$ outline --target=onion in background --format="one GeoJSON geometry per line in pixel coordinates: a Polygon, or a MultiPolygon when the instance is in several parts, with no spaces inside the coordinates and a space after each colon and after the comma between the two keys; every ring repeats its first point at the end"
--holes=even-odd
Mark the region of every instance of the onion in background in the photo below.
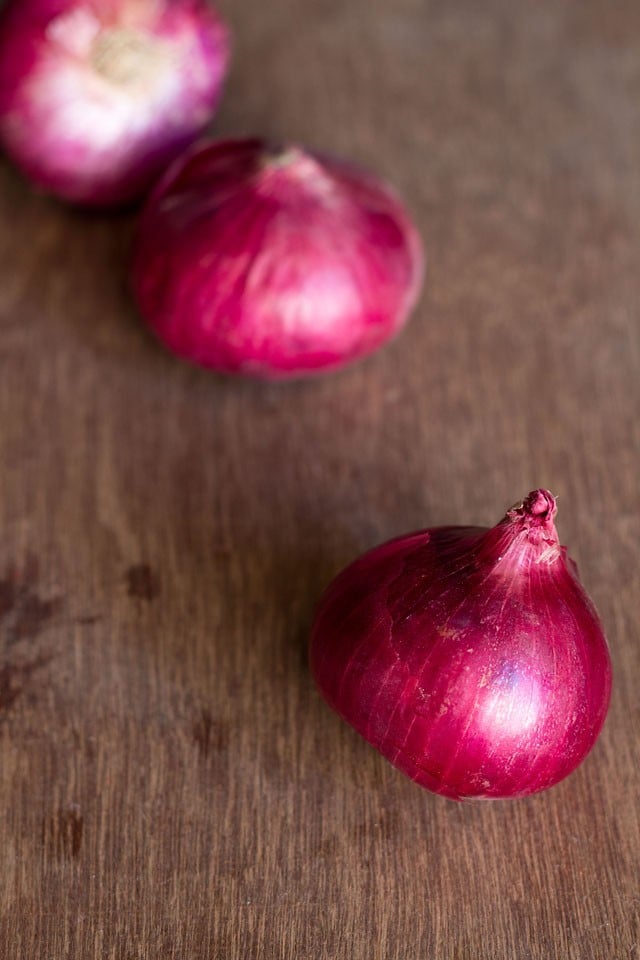
{"type": "Polygon", "coordinates": [[[128,203],[143,194],[171,161],[203,131],[217,106],[228,61],[228,32],[213,9],[202,0],[11,0],[0,21],[0,137],[8,154],[30,179],[49,192],[76,203],[97,206],[128,203]]]}
{"type": "Polygon", "coordinates": [[[196,148],[176,163],[152,194],[139,222],[133,269],[133,286],[142,315],[167,347],[181,357],[216,370],[275,379],[301,376],[333,369],[373,352],[401,329],[419,294],[423,270],[422,246],[417,231],[396,193],[383,181],[343,161],[316,154],[297,146],[273,147],[256,138],[209,143],[196,148]]]}

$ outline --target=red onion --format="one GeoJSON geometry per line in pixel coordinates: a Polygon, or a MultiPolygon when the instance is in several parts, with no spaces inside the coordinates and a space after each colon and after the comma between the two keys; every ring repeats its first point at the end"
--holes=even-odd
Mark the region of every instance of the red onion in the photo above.
{"type": "Polygon", "coordinates": [[[36,184],[65,199],[87,205],[108,205],[129,202],[144,192],[174,158],[202,132],[217,105],[228,60],[227,30],[205,0],[12,0],[0,22],[0,136],[9,155],[36,184]]]}
{"type": "Polygon", "coordinates": [[[577,568],[559,542],[554,523],[556,503],[550,492],[537,489],[493,528],[440,527],[397,538],[363,555],[336,578],[321,601],[311,639],[311,663],[317,685],[331,706],[390,761],[425,788],[453,799],[518,797],[546,789],[571,773],[590,751],[603,725],[610,697],[611,671],[607,642],[595,610],[579,580],[577,568]]]}
{"type": "Polygon", "coordinates": [[[417,297],[422,277],[422,257],[420,240],[399,199],[388,185],[351,165],[295,147],[272,148],[257,138],[206,144],[180,160],[156,188],[140,221],[132,280],[141,312],[161,340],[177,355],[219,371],[277,378],[303,375],[338,367],[373,351],[399,331],[417,297]]]}

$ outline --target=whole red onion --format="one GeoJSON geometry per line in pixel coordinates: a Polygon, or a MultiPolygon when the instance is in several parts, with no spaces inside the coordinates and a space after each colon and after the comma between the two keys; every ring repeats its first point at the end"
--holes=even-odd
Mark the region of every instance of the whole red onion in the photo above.
{"type": "Polygon", "coordinates": [[[206,0],[11,0],[0,21],[0,137],[8,154],[33,182],[65,199],[89,206],[127,203],[143,193],[171,161],[202,132],[217,105],[228,60],[227,30],[206,0]]]}
{"type": "Polygon", "coordinates": [[[550,492],[537,489],[493,528],[440,527],[400,537],[365,554],[334,579],[320,603],[311,638],[311,665],[317,684],[330,705],[389,760],[425,788],[454,799],[518,797],[548,788],[572,772],[590,751],[603,725],[610,698],[611,668],[606,639],[594,607],[582,587],[575,566],[559,542],[554,523],[556,503],[550,492]]]}
{"type": "Polygon", "coordinates": [[[152,194],[140,221],[133,270],[133,285],[141,312],[161,340],[176,354],[215,370],[274,378],[298,376],[335,368],[372,352],[399,331],[418,295],[422,274],[421,241],[399,199],[388,185],[347,163],[293,147],[271,147],[257,138],[205,144],[177,163],[152,194]]]}

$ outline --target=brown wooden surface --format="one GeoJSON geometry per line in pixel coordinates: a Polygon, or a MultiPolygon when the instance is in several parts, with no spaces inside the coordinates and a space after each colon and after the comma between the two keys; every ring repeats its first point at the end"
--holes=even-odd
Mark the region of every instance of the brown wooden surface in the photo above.
{"type": "Polygon", "coordinates": [[[225,0],[236,39],[236,60],[216,130],[292,138],[354,157],[395,180],[417,216],[430,255],[427,291],[408,331],[390,348],[349,372],[312,383],[281,386],[225,381],[173,361],[142,330],[127,296],[124,277],[131,218],[80,215],[33,193],[5,163],[0,169],[0,894],[2,958],[32,960],[605,960],[639,957],[640,850],[638,483],[640,240],[640,5],[630,2],[492,2],[225,0]],[[362,549],[402,531],[439,523],[492,523],[512,501],[542,483],[560,496],[559,524],[610,634],[615,671],[614,699],[604,734],[585,766],[553,791],[525,801],[461,806],[432,796],[406,781],[325,707],[312,687],[304,651],[313,604],[329,578],[362,549]]]}

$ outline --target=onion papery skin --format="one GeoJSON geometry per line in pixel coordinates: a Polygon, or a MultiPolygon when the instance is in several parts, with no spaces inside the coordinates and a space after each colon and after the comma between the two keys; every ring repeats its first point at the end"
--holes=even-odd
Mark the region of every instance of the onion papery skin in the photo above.
{"type": "Polygon", "coordinates": [[[423,273],[423,255],[419,236],[397,194],[381,180],[343,161],[316,154],[297,146],[274,146],[256,138],[204,143],[175,164],[150,198],[140,220],[133,262],[133,287],[141,313],[163,343],[182,358],[220,372],[276,379],[304,376],[337,368],[374,351],[399,331],[418,297],[423,273]]]}
{"type": "Polygon", "coordinates": [[[425,788],[454,800],[522,797],[553,786],[573,771],[591,750],[605,721],[611,691],[611,667],[607,641],[595,610],[564,547],[560,547],[554,525],[555,500],[546,490],[535,491],[493,528],[440,527],[400,537],[370,551],[346,569],[330,585],[320,603],[313,628],[310,649],[312,671],[320,691],[333,708],[392,763],[425,788]]]}
{"type": "Polygon", "coordinates": [[[11,0],[0,19],[0,139],[8,155],[36,185],[61,198],[80,205],[98,207],[127,205],[148,191],[168,165],[200,135],[211,118],[219,100],[229,58],[229,41],[227,28],[206,0],[11,0]]]}

